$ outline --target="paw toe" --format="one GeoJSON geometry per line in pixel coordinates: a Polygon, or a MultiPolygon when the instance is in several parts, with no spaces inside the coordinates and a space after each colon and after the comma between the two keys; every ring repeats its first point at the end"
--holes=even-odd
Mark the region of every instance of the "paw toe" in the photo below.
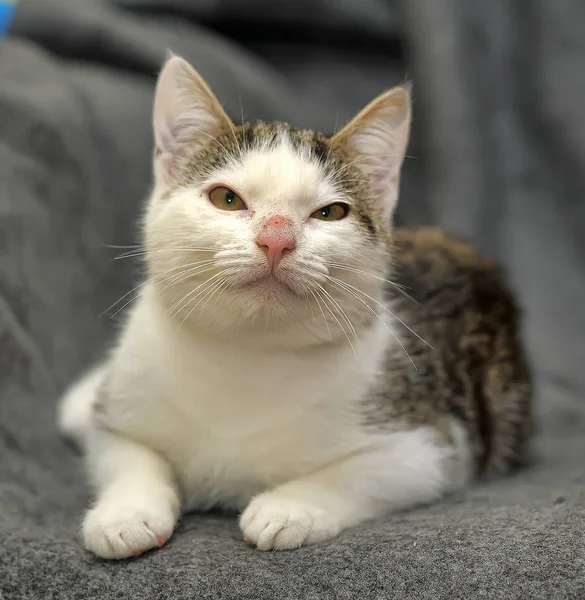
{"type": "Polygon", "coordinates": [[[86,549],[103,558],[116,559],[138,556],[151,549],[164,545],[171,536],[175,522],[172,510],[149,510],[126,507],[103,507],[99,506],[89,511],[84,522],[83,532],[86,549]]]}
{"type": "Polygon", "coordinates": [[[242,516],[240,523],[245,542],[250,545],[254,545],[260,550],[280,550],[291,549],[332,538],[338,533],[339,529],[337,522],[333,519],[322,509],[314,505],[294,500],[271,498],[267,495],[259,497],[252,501],[242,516]]]}

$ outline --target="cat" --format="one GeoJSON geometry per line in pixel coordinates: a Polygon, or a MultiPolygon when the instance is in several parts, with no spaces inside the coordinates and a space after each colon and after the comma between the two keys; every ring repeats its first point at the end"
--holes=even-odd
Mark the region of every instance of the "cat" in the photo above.
{"type": "Polygon", "coordinates": [[[96,501],[83,520],[84,547],[102,558],[119,559],[138,555],[167,543],[182,512],[217,507],[240,512],[239,523],[245,542],[262,550],[284,550],[329,540],[361,522],[436,500],[482,474],[505,473],[522,462],[531,430],[531,380],[520,337],[518,309],[499,269],[467,246],[432,229],[409,230],[391,227],[410,130],[411,107],[409,87],[397,87],[379,96],[332,138],[282,123],[235,126],[198,72],[182,58],[173,55],[165,64],[157,82],[154,107],[154,185],[142,223],[147,278],[110,355],[65,393],[60,409],[60,429],[83,446],[96,501]]]}

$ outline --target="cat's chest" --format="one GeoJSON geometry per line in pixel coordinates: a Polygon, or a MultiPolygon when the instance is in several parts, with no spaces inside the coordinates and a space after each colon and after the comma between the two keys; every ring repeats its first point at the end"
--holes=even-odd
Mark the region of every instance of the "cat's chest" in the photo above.
{"type": "MultiPolygon", "coordinates": [[[[221,401],[212,405],[199,402],[193,397],[191,404],[167,405],[165,413],[159,415],[157,427],[151,430],[152,441],[172,464],[184,494],[186,506],[190,508],[205,508],[217,504],[240,507],[252,496],[266,489],[314,470],[342,455],[352,451],[358,439],[357,422],[342,411],[323,406],[296,405],[285,402],[259,410],[249,405],[255,403],[253,398],[239,397],[240,404],[233,404],[229,410],[221,410],[221,401]]],[[[278,400],[290,400],[284,390],[278,400]]]]}
{"type": "MultiPolygon", "coordinates": [[[[129,405],[122,404],[124,413],[114,418],[134,437],[154,448],[170,462],[184,491],[188,507],[218,504],[241,505],[254,494],[314,470],[353,451],[363,443],[359,409],[361,399],[378,372],[377,352],[358,352],[356,356],[347,348],[284,353],[255,350],[245,339],[240,343],[195,343],[167,342],[161,337],[162,343],[139,346],[143,358],[136,378],[141,389],[135,389],[129,405]]],[[[375,330],[372,334],[381,350],[384,340],[375,330]]]]}

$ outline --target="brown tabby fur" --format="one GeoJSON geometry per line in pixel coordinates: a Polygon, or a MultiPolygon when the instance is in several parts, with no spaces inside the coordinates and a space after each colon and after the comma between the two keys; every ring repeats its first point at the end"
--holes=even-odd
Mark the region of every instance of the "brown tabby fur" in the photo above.
{"type": "Polygon", "coordinates": [[[231,126],[195,156],[187,152],[178,166],[177,187],[194,182],[246,148],[273,140],[284,130],[295,146],[311,153],[336,180],[355,203],[352,209],[372,242],[388,244],[394,264],[390,277],[405,289],[401,293],[395,285],[389,285],[387,291],[388,306],[426,342],[399,324],[396,331],[417,369],[399,346],[387,359],[387,375],[364,403],[366,426],[429,425],[439,428],[446,441],[450,441],[449,418],[455,415],[466,425],[477,473],[503,473],[522,462],[531,429],[531,379],[520,337],[518,309],[498,267],[478,255],[470,246],[451,239],[434,229],[391,229],[378,215],[362,174],[341,143],[320,133],[295,129],[286,123],[266,124],[231,126]]]}
{"type": "Polygon", "coordinates": [[[416,371],[404,354],[395,353],[388,359],[386,385],[372,401],[377,420],[401,419],[413,424],[441,422],[449,415],[456,415],[467,427],[478,472],[505,472],[522,462],[531,430],[532,416],[531,402],[532,394],[530,374],[520,337],[519,312],[499,268],[479,255],[468,245],[449,238],[436,229],[398,229],[394,231],[395,253],[394,282],[403,285],[409,298],[396,292],[396,288],[390,287],[392,309],[433,348],[407,330],[401,331],[401,339],[417,367],[416,371]]]}

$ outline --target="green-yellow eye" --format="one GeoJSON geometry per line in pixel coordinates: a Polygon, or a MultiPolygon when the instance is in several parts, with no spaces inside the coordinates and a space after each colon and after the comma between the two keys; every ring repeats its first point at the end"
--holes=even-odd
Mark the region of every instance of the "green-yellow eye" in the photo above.
{"type": "Polygon", "coordinates": [[[321,208],[314,212],[311,216],[313,218],[324,221],[335,221],[340,220],[344,218],[348,215],[349,211],[349,207],[346,203],[337,202],[339,203],[334,203],[321,208]]]}
{"type": "Polygon", "coordinates": [[[209,191],[209,199],[218,209],[229,211],[247,210],[247,207],[243,200],[232,190],[223,186],[219,186],[209,191]]]}

